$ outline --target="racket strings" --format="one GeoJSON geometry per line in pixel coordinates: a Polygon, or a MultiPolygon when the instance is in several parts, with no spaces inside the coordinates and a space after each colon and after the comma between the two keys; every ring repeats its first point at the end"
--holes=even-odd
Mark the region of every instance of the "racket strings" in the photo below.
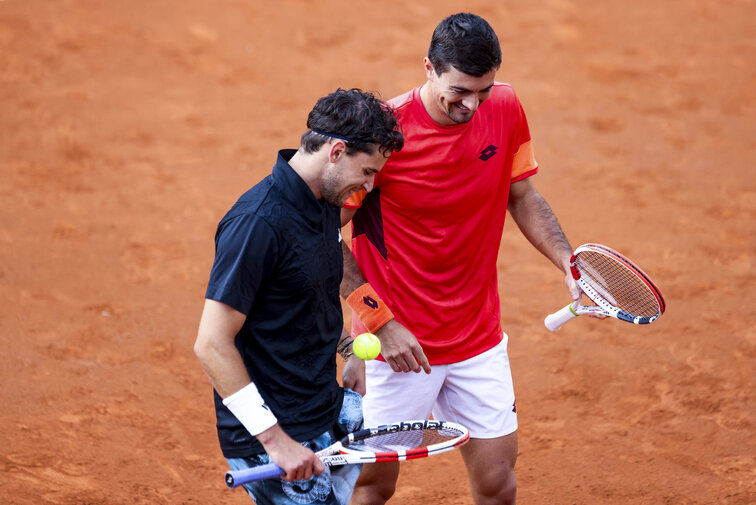
{"type": "Polygon", "coordinates": [[[405,431],[398,431],[378,433],[348,445],[350,449],[356,449],[379,453],[392,451],[405,450],[439,444],[459,437],[464,434],[458,430],[450,428],[432,429],[427,428],[425,429],[416,429],[405,431]]]}
{"type": "Polygon", "coordinates": [[[576,264],[581,274],[581,278],[589,284],[607,301],[621,310],[634,316],[651,317],[660,313],[660,306],[657,298],[649,286],[642,281],[631,269],[617,260],[603,254],[592,251],[585,251],[578,254],[576,264]]]}

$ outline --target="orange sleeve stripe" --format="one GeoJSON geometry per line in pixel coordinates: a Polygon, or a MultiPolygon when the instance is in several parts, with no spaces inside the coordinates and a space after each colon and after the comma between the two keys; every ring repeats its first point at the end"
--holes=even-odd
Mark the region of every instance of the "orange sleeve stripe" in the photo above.
{"type": "Polygon", "coordinates": [[[530,171],[526,172],[511,180],[511,184],[525,179],[531,176],[536,174],[538,171],[538,167],[536,167],[536,168],[530,171]]]}
{"type": "Polygon", "coordinates": [[[362,202],[367,195],[367,191],[363,189],[352,194],[346,201],[343,207],[351,209],[356,209],[361,207],[362,202]]]}
{"type": "Polygon", "coordinates": [[[538,166],[535,158],[531,140],[523,143],[515,154],[513,160],[511,176],[511,180],[515,181],[523,179],[537,171],[538,166]]]}

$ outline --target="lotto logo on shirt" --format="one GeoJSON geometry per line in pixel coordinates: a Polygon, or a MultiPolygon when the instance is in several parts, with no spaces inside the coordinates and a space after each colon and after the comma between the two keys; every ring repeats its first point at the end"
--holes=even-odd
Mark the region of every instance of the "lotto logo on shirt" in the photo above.
{"type": "Polygon", "coordinates": [[[497,153],[498,147],[494,145],[490,145],[484,149],[481,153],[479,157],[479,159],[483,161],[487,161],[497,153]]]}

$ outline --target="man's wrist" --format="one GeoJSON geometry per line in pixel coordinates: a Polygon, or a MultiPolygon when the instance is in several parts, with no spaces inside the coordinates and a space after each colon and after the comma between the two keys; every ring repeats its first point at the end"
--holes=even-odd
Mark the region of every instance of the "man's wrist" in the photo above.
{"type": "Polygon", "coordinates": [[[256,436],[269,429],[277,423],[277,419],[270,409],[265,403],[256,387],[254,383],[251,382],[235,393],[222,400],[223,404],[229,409],[250,434],[256,436]]]}
{"type": "Polygon", "coordinates": [[[285,434],[278,424],[274,424],[274,425],[262,432],[255,436],[268,453],[270,447],[275,444],[276,440],[283,434],[285,434]]]}
{"type": "Polygon", "coordinates": [[[366,282],[348,296],[346,301],[360,321],[364,325],[368,332],[373,333],[377,332],[381,327],[394,318],[394,316],[392,312],[375,291],[370,284],[366,282]]]}
{"type": "Polygon", "coordinates": [[[338,346],[337,351],[344,361],[347,361],[353,354],[353,339],[350,337],[344,339],[340,342],[338,346]]]}

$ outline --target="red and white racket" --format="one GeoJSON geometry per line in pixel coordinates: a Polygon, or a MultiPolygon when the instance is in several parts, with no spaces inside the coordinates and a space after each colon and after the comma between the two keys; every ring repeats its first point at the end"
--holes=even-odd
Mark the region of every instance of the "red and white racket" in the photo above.
{"type": "MultiPolygon", "coordinates": [[[[326,466],[365,463],[400,461],[425,457],[440,454],[464,445],[469,439],[468,429],[456,423],[434,420],[404,421],[375,428],[363,429],[349,434],[339,441],[317,453],[326,466]]],[[[233,488],[245,483],[280,476],[284,471],[274,463],[268,464],[236,471],[227,471],[225,477],[227,486],[233,488]]]]}
{"type": "Polygon", "coordinates": [[[567,322],[582,314],[600,314],[636,324],[648,324],[658,319],[665,310],[665,301],[659,289],[640,268],[624,256],[610,248],[602,245],[590,243],[579,246],[571,258],[571,269],[573,277],[581,289],[596,305],[583,306],[575,302],[546,317],[544,323],[547,329],[556,331],[567,322]]]}

